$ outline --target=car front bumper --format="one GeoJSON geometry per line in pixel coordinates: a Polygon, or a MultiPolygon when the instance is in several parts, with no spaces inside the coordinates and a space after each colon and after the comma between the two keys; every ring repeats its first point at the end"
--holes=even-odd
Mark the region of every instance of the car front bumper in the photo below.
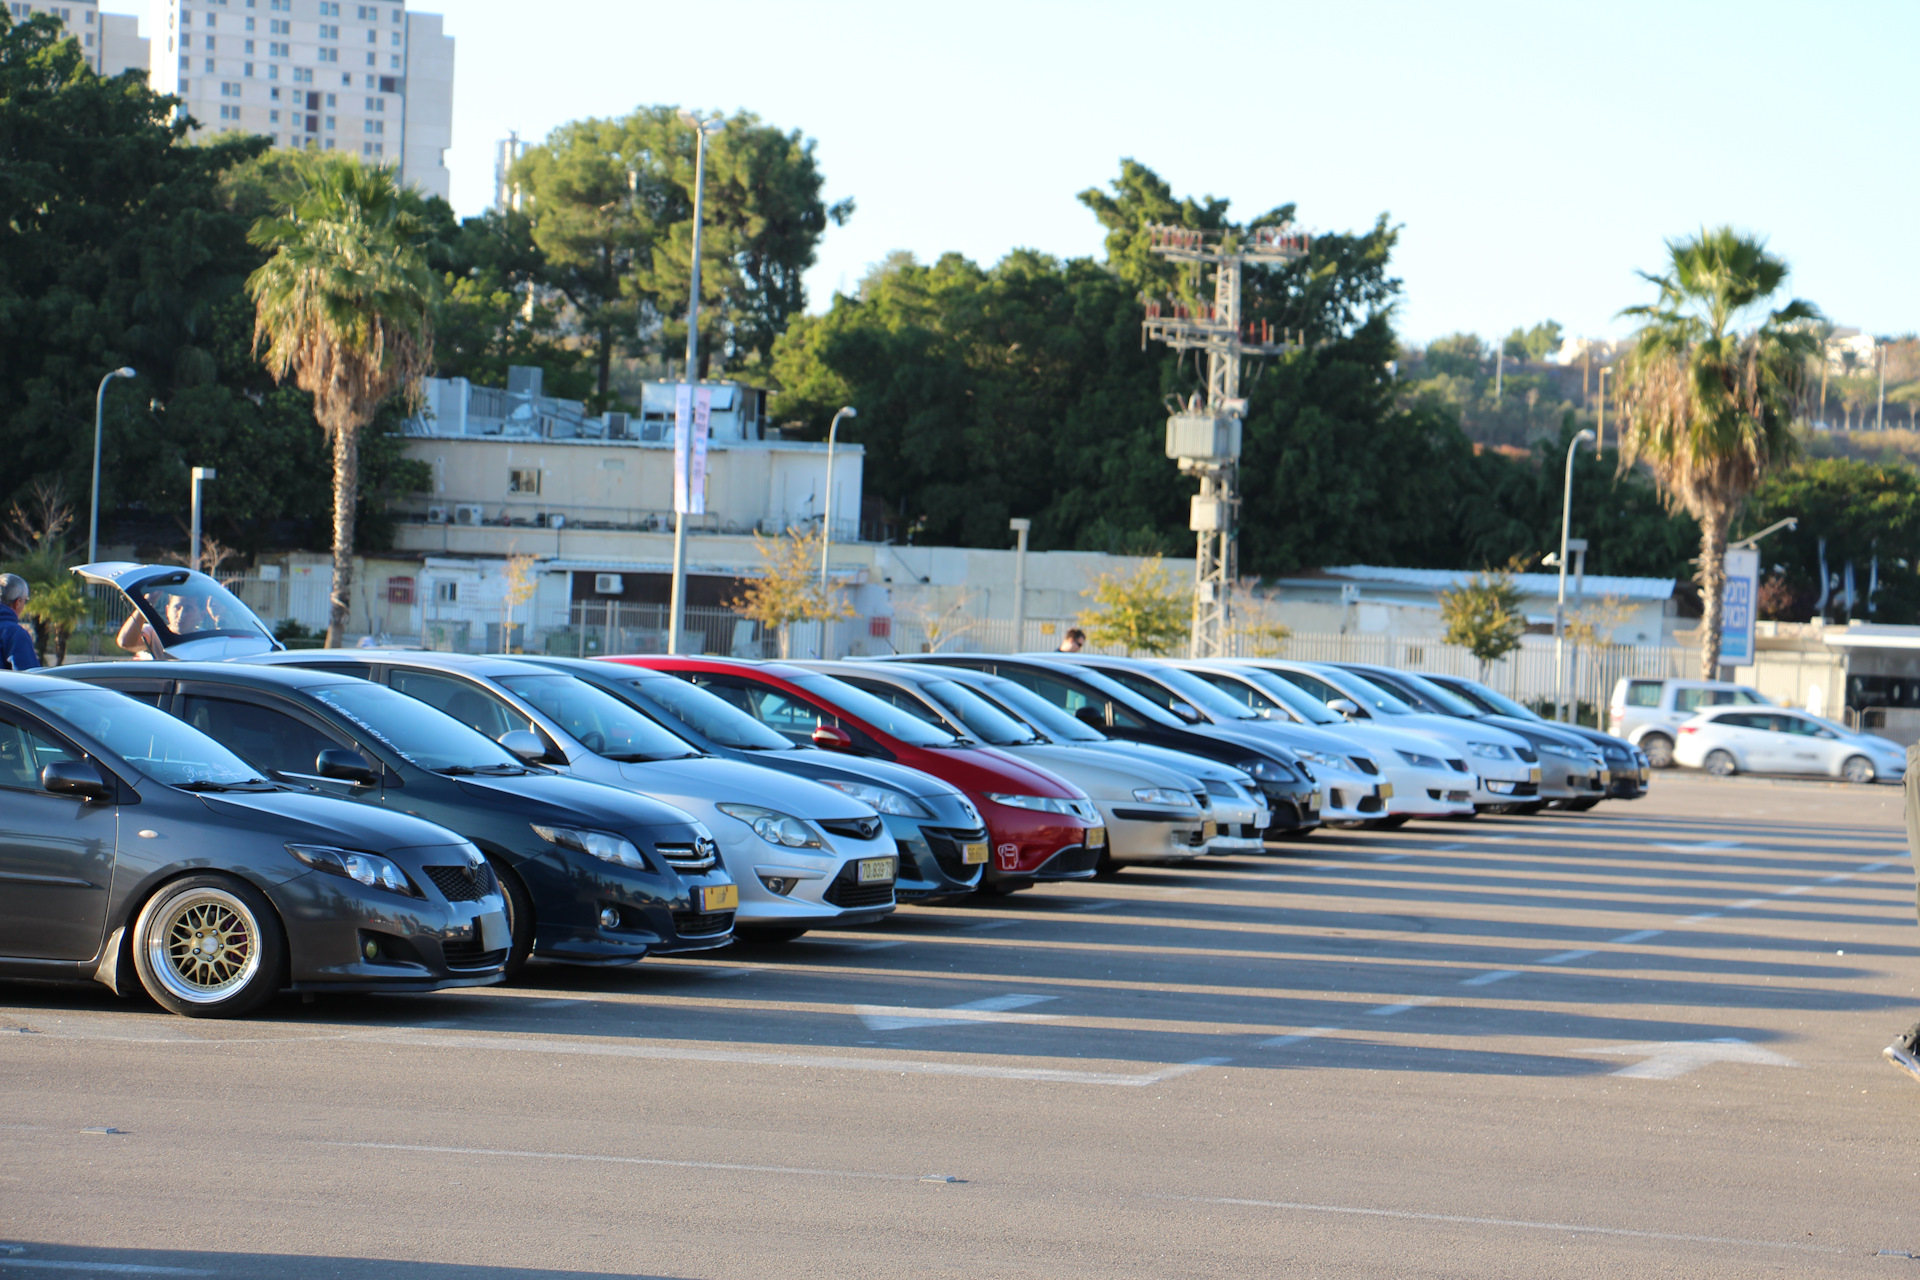
{"type": "Polygon", "coordinates": [[[505,902],[497,888],[471,901],[450,902],[377,892],[344,893],[342,878],[315,870],[273,887],[271,897],[286,926],[289,988],[300,991],[366,992],[375,991],[415,992],[494,984],[501,980],[509,943],[505,902]]]}
{"type": "Polygon", "coordinates": [[[1183,810],[1137,804],[1110,804],[1095,801],[1106,821],[1110,855],[1113,861],[1121,863],[1146,863],[1188,859],[1202,855],[1206,851],[1208,840],[1217,833],[1215,820],[1196,809],[1183,810]]]}

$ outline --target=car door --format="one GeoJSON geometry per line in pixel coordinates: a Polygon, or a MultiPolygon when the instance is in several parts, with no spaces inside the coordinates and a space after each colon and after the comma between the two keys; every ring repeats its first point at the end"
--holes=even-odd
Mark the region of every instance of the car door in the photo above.
{"type": "Polygon", "coordinates": [[[45,791],[40,785],[41,770],[51,763],[87,759],[79,748],[32,717],[0,707],[0,953],[17,958],[76,961],[90,960],[99,950],[117,851],[118,806],[45,791]]]}
{"type": "Polygon", "coordinates": [[[388,672],[388,683],[395,691],[425,702],[494,741],[511,731],[531,731],[546,739],[545,735],[530,718],[497,693],[471,681],[441,673],[394,665],[388,672]]]}
{"type": "Polygon", "coordinates": [[[1727,740],[1741,761],[1743,767],[1750,771],[1773,772],[1786,768],[1785,735],[1778,730],[1777,717],[1761,712],[1732,712],[1720,714],[1712,723],[1728,727],[1727,740]]]}
{"type": "Polygon", "coordinates": [[[1804,774],[1823,774],[1832,772],[1832,736],[1816,723],[1802,716],[1788,712],[1771,714],[1770,718],[1776,722],[1779,730],[1777,734],[1781,762],[1774,767],[1783,771],[1804,774]]]}
{"type": "Polygon", "coordinates": [[[262,772],[340,797],[364,799],[371,789],[346,780],[323,777],[318,773],[317,758],[321,750],[360,750],[358,744],[321,724],[291,703],[270,694],[205,682],[189,681],[182,684],[176,716],[225,746],[262,772]]]}

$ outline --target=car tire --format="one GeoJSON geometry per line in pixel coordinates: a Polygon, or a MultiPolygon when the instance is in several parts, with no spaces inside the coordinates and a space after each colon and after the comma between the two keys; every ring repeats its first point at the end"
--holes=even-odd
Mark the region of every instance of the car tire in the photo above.
{"type": "Polygon", "coordinates": [[[1877,781],[1878,776],[1875,767],[1867,757],[1857,755],[1848,757],[1843,763],[1841,773],[1846,782],[1857,784],[1870,784],[1877,781]]]}
{"type": "Polygon", "coordinates": [[[1370,829],[1387,830],[1394,830],[1405,826],[1410,819],[1411,815],[1403,814],[1399,815],[1392,815],[1362,824],[1370,829]]]}
{"type": "Polygon", "coordinates": [[[1596,798],[1583,798],[1565,802],[1564,808],[1571,812],[1587,812],[1594,808],[1600,801],[1596,798]]]}
{"type": "Polygon", "coordinates": [[[1287,841],[1302,841],[1309,838],[1317,827],[1293,828],[1276,833],[1278,840],[1287,841]]]}
{"type": "Polygon", "coordinates": [[[509,950],[503,969],[503,982],[514,982],[525,967],[532,954],[536,925],[535,910],[530,893],[515,872],[500,862],[490,858],[489,862],[500,885],[509,927],[509,950]]]}
{"type": "Polygon", "coordinates": [[[1662,769],[1673,767],[1674,762],[1674,741],[1664,734],[1652,733],[1647,735],[1637,744],[1647,756],[1650,767],[1662,769]]]}
{"type": "Polygon", "coordinates": [[[1703,766],[1706,772],[1715,777],[1732,777],[1740,771],[1738,763],[1731,753],[1722,749],[1712,750],[1706,757],[1703,766]]]}
{"type": "Polygon", "coordinates": [[[735,940],[751,944],[772,945],[792,942],[809,931],[803,927],[777,927],[735,926],[735,940]]]}
{"type": "Polygon", "coordinates": [[[1109,848],[1103,848],[1096,863],[1095,874],[1097,878],[1110,879],[1118,876],[1124,868],[1122,864],[1118,863],[1112,856],[1109,848]]]}
{"type": "Polygon", "coordinates": [[[135,969],[144,988],[164,1009],[188,1017],[227,1018],[246,1016],[270,999],[284,984],[287,952],[284,931],[272,905],[258,889],[230,875],[208,874],[185,877],[161,887],[141,909],[132,934],[135,969]]]}

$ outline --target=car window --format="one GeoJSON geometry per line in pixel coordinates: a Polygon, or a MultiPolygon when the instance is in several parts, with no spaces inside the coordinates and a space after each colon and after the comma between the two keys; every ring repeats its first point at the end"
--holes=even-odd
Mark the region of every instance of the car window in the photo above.
{"type": "Polygon", "coordinates": [[[824,723],[845,730],[849,728],[836,716],[821,712],[805,701],[778,690],[729,677],[715,677],[702,673],[692,673],[686,678],[697,687],[707,690],[769,728],[796,743],[811,745],[813,729],[824,723]]]}
{"type": "Polygon", "coordinates": [[[426,703],[495,742],[509,731],[534,729],[533,722],[504,699],[467,681],[434,673],[397,668],[391,672],[390,682],[394,691],[426,703]]]}
{"type": "Polygon", "coordinates": [[[526,772],[526,766],[492,740],[425,702],[386,687],[364,681],[354,681],[306,691],[308,695],[362,731],[369,738],[423,769],[435,771],[464,771],[487,770],[508,773],[526,772]]]}
{"type": "Polygon", "coordinates": [[[1724,713],[1712,718],[1711,723],[1717,726],[1748,729],[1766,729],[1764,718],[1744,713],[1724,713]]]}
{"type": "Polygon", "coordinates": [[[1214,689],[1247,709],[1264,714],[1269,718],[1283,720],[1294,719],[1287,708],[1274,698],[1248,683],[1223,673],[1208,671],[1195,671],[1194,675],[1214,689]]]}
{"type": "Polygon", "coordinates": [[[1766,705],[1767,700],[1753,691],[1745,688],[1739,688],[1724,692],[1728,695],[1728,701],[1736,704],[1759,705],[1766,705]]]}
{"type": "Polygon", "coordinates": [[[1301,688],[1324,703],[1347,697],[1344,693],[1316,677],[1293,670],[1285,670],[1274,673],[1281,678],[1301,688]]]}
{"type": "Polygon", "coordinates": [[[0,788],[24,790],[40,790],[40,772],[49,764],[78,758],[74,752],[36,730],[4,718],[0,718],[0,788]]]}
{"type": "Polygon", "coordinates": [[[1002,675],[1029,689],[1040,697],[1071,715],[1077,715],[1084,708],[1091,707],[1105,723],[1117,728],[1136,729],[1147,727],[1150,723],[1147,719],[1109,697],[1080,683],[1035,670],[1008,666],[1001,671],[1002,675]]]}
{"type": "Polygon", "coordinates": [[[1694,687],[1683,687],[1675,690],[1674,705],[1676,710],[1688,712],[1696,711],[1701,705],[1711,705],[1706,696],[1710,691],[1694,687]]]}
{"type": "Polygon", "coordinates": [[[176,718],[144,702],[99,688],[46,695],[44,704],[57,715],[94,738],[123,761],[163,784],[177,786],[193,784],[238,785],[260,780],[259,769],[252,767],[218,742],[176,718]]]}
{"type": "Polygon", "coordinates": [[[978,740],[959,719],[942,708],[930,704],[915,691],[883,682],[856,677],[842,680],[847,684],[871,695],[896,710],[907,713],[953,734],[978,740]]]}
{"type": "Polygon", "coordinates": [[[184,569],[149,577],[125,590],[153,625],[163,644],[170,647],[183,641],[219,637],[267,637],[253,611],[211,577],[184,569]]]}
{"type": "Polygon", "coordinates": [[[1344,723],[1342,717],[1330,711],[1325,704],[1303,688],[1283,678],[1277,673],[1261,668],[1251,668],[1233,673],[1235,677],[1255,686],[1262,694],[1280,702],[1293,717],[1309,724],[1322,725],[1338,725],[1344,723]]]}
{"type": "Polygon", "coordinates": [[[1774,715],[1772,719],[1777,722],[1777,728],[1782,731],[1799,736],[1816,737],[1822,733],[1822,727],[1811,720],[1791,715],[1774,715]]]}
{"type": "Polygon", "coordinates": [[[920,687],[920,694],[932,701],[948,716],[957,718],[971,736],[994,745],[1021,745],[1041,742],[1045,739],[1031,727],[970,688],[951,680],[937,680],[920,687]]]}
{"type": "Polygon", "coordinates": [[[352,746],[281,710],[238,699],[189,695],[185,700],[181,716],[189,725],[224,745],[258,769],[304,775],[317,775],[316,758],[321,751],[352,746]]]}
{"type": "Polygon", "coordinates": [[[1626,704],[1634,707],[1657,708],[1660,704],[1661,683],[1656,681],[1630,681],[1626,692],[1626,704]]]}
{"type": "Polygon", "coordinates": [[[590,752],[623,762],[681,759],[699,755],[697,750],[616,697],[568,673],[501,676],[500,682],[560,725],[590,752]]]}
{"type": "Polygon", "coordinates": [[[827,705],[859,718],[881,732],[913,745],[932,747],[956,746],[956,735],[916,715],[905,713],[873,696],[829,676],[810,674],[794,678],[792,683],[827,705]]]}
{"type": "Polygon", "coordinates": [[[737,749],[760,751],[792,750],[796,745],[712,692],[675,677],[649,676],[618,680],[619,687],[630,690],[644,705],[651,704],[714,743],[737,749]]]}

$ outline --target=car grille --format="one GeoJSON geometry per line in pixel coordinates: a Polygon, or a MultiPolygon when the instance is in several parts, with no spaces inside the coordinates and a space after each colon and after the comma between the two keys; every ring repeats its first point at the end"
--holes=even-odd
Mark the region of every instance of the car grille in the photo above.
{"type": "Polygon", "coordinates": [[[1037,875],[1043,878],[1084,873],[1095,869],[1099,861],[1099,851],[1083,845],[1076,845],[1063,848],[1045,862],[1037,871],[1037,875]]]}
{"type": "Polygon", "coordinates": [[[1209,795],[1206,791],[1202,790],[1193,793],[1194,798],[1199,808],[1204,812],[1210,811],[1212,806],[1211,799],[1209,795]]]}
{"type": "Polygon", "coordinates": [[[886,905],[894,902],[894,882],[862,885],[858,882],[858,862],[848,862],[822,895],[824,900],[832,905],[846,909],[886,905]]]}
{"type": "Polygon", "coordinates": [[[1427,793],[1430,798],[1437,801],[1444,799],[1446,802],[1453,803],[1465,802],[1469,797],[1469,792],[1462,790],[1444,791],[1436,789],[1428,789],[1427,793]]]}
{"type": "Polygon", "coordinates": [[[819,820],[816,825],[829,834],[851,839],[865,841],[877,838],[882,828],[882,822],[878,817],[831,820],[819,820]]]}
{"type": "Polygon", "coordinates": [[[1352,762],[1360,772],[1369,775],[1378,775],[1379,771],[1374,761],[1369,758],[1361,756],[1353,756],[1352,762]]]}
{"type": "Polygon", "coordinates": [[[676,911],[671,914],[676,932],[683,938],[698,937],[723,933],[732,928],[734,917],[733,912],[702,913],[691,911],[676,911]]]}
{"type": "Polygon", "coordinates": [[[1453,771],[1463,773],[1468,772],[1468,768],[1464,760],[1460,759],[1448,759],[1446,762],[1453,771]]]}
{"type": "Polygon", "coordinates": [[[1206,791],[1211,795],[1232,799],[1237,798],[1236,789],[1227,780],[1210,778],[1204,780],[1206,791]]]}
{"type": "Polygon", "coordinates": [[[483,864],[479,867],[463,866],[427,866],[424,870],[447,902],[465,902],[479,900],[495,892],[497,884],[494,874],[490,866],[483,864]]]}
{"type": "Polygon", "coordinates": [[[460,970],[482,970],[496,968],[504,963],[508,953],[505,949],[483,950],[481,941],[477,938],[462,940],[447,940],[442,943],[443,958],[448,968],[460,970]]]}
{"type": "Polygon", "coordinates": [[[984,830],[937,829],[923,827],[921,831],[941,872],[951,879],[965,882],[971,880],[986,864],[977,863],[970,866],[964,863],[964,845],[968,843],[985,843],[989,838],[984,830]]]}
{"type": "Polygon", "coordinates": [[[1513,749],[1518,758],[1527,763],[1537,763],[1539,758],[1537,753],[1530,747],[1518,746],[1513,749]]]}
{"type": "Polygon", "coordinates": [[[705,838],[689,843],[663,843],[655,845],[655,852],[665,864],[678,870],[691,871],[705,871],[717,865],[719,852],[717,842],[705,838]]]}
{"type": "Polygon", "coordinates": [[[1359,812],[1373,814],[1383,812],[1384,804],[1378,795],[1368,795],[1360,798],[1357,807],[1359,812]]]}

